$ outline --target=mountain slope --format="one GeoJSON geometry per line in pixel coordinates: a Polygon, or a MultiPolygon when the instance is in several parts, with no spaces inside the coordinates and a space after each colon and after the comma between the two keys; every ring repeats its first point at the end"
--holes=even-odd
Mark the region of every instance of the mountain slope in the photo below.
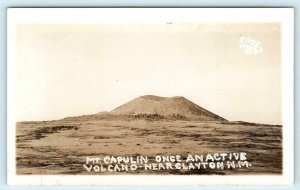
{"type": "Polygon", "coordinates": [[[178,96],[174,97],[162,97],[151,95],[145,95],[147,96],[142,96],[135,99],[117,108],[109,113],[120,115],[124,115],[147,114],[155,114],[163,116],[168,116],[177,115],[182,116],[186,118],[193,119],[208,121],[215,120],[222,121],[226,121],[225,119],[203,108],[183,97],[178,96]]]}

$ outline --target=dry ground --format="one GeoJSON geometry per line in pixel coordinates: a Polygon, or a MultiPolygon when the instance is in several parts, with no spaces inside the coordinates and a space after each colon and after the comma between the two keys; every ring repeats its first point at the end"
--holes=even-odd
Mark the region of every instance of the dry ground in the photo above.
{"type": "MultiPolygon", "coordinates": [[[[282,127],[278,126],[243,123],[235,123],[207,122],[176,120],[151,120],[128,118],[93,118],[79,117],[55,121],[33,122],[21,122],[17,123],[17,174],[93,174],[88,172],[82,167],[86,160],[86,156],[93,156],[102,157],[107,155],[128,156],[144,155],[152,158],[156,155],[174,155],[179,154],[183,156],[190,154],[200,154],[220,152],[247,152],[248,161],[252,164],[252,167],[245,169],[202,171],[141,171],[139,170],[133,173],[154,174],[218,174],[222,175],[259,174],[281,174],[282,170],[282,127]]],[[[106,174],[101,172],[96,174],[106,174]]]]}

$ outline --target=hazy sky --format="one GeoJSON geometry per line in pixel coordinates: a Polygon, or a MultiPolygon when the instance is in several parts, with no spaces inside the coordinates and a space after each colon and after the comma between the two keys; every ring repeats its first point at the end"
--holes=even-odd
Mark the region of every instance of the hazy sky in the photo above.
{"type": "Polygon", "coordinates": [[[17,120],[50,120],[79,115],[96,113],[102,111],[109,111],[139,96],[150,94],[161,96],[183,96],[203,107],[229,120],[239,120],[264,123],[281,124],[281,81],[280,48],[280,24],[178,24],[151,24],[77,25],[17,25],[17,120]],[[260,42],[263,49],[262,53],[255,55],[246,55],[240,47],[240,36],[250,37],[260,42]]]}

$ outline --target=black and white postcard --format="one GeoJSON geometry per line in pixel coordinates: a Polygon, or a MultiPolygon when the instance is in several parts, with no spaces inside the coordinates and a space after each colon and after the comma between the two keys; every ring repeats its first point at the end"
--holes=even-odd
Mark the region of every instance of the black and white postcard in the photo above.
{"type": "Polygon", "coordinates": [[[93,8],[10,8],[8,12],[8,164],[8,183],[18,185],[184,185],[255,184],[264,185],[291,184],[293,180],[293,47],[293,9],[287,8],[93,8]]]}

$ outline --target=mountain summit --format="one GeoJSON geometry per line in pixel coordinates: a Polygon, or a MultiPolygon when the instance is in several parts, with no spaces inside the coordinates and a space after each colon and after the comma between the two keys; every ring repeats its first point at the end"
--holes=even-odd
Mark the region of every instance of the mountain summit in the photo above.
{"type": "Polygon", "coordinates": [[[169,97],[163,97],[151,95],[146,95],[137,98],[111,111],[112,114],[123,115],[137,115],[141,114],[161,116],[164,117],[176,117],[183,118],[200,120],[207,121],[225,121],[227,120],[201,107],[185,98],[181,96],[169,97]]]}

